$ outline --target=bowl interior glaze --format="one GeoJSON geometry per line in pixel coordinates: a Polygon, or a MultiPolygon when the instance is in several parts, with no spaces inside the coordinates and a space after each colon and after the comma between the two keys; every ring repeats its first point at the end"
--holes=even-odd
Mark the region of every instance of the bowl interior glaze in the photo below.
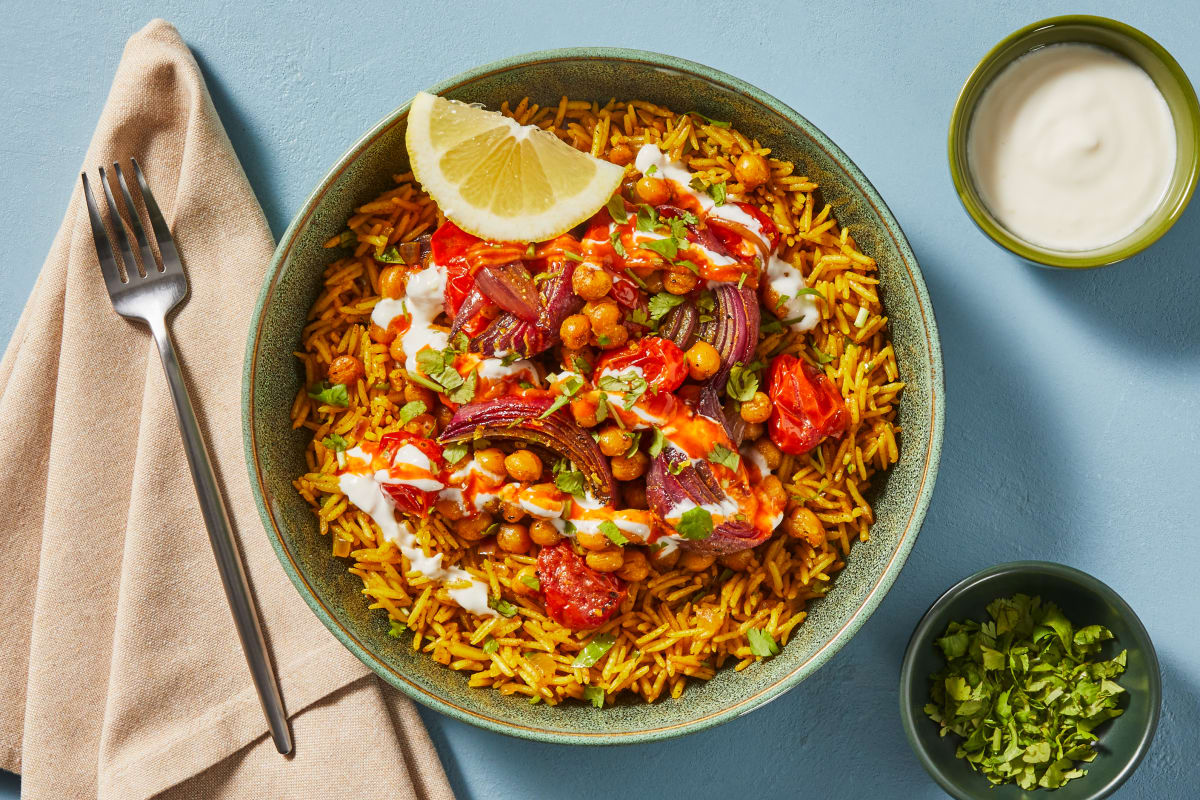
{"type": "Polygon", "coordinates": [[[929,700],[929,677],[944,666],[944,660],[934,643],[951,621],[986,620],[986,606],[994,599],[1020,593],[1039,596],[1056,604],[1076,627],[1097,624],[1110,628],[1115,638],[1105,643],[1101,656],[1109,659],[1125,648],[1128,652],[1126,672],[1117,681],[1127,692],[1121,703],[1125,713],[1097,728],[1101,751],[1083,776],[1050,793],[1056,800],[1098,800],[1111,794],[1132,774],[1150,746],[1159,718],[1162,688],[1159,664],[1150,636],[1134,612],[1116,592],[1096,578],[1071,567],[1049,562],[1015,562],[991,567],[961,581],[939,598],[919,623],[912,636],[902,666],[900,692],[901,717],[907,737],[918,758],[943,789],[960,800],[1031,800],[1048,795],[1045,790],[1030,792],[1011,784],[994,788],[964,760],[955,757],[959,737],[938,735],[938,725],[924,715],[923,707],[929,700]]]}
{"type": "Polygon", "coordinates": [[[739,673],[724,669],[712,681],[690,683],[682,701],[660,701],[653,706],[625,701],[603,711],[575,703],[549,708],[495,692],[467,688],[467,675],[454,672],[411,650],[410,641],[390,638],[385,614],[367,609],[358,578],[347,573],[344,561],[330,557],[328,539],[319,535],[315,518],[290,482],[305,469],[306,432],[293,430],[287,416],[304,375],[292,352],[298,349],[306,312],[320,290],[322,269],[336,256],[321,244],[339,231],[354,208],[393,184],[390,175],[408,170],[404,141],[407,105],[387,117],[349,150],[313,193],[282,238],[259,299],[248,342],[243,399],[246,448],[251,480],[266,528],[283,565],[307,603],[344,644],[390,683],[431,708],[495,731],[551,742],[613,744],[664,738],[708,727],[760,706],[812,673],[857,630],[891,585],[914,542],[932,492],[941,444],[944,409],[940,350],[932,310],[917,263],[895,219],[862,174],[836,146],[791,109],[746,83],[696,64],[639,50],[575,49],[531,54],[486,66],[433,87],[434,92],[494,108],[528,95],[537,103],[556,103],[562,95],[606,102],[610,97],[644,99],[677,110],[695,110],[717,119],[730,120],[819,182],[840,223],[849,227],[864,252],[875,256],[905,388],[898,417],[904,431],[899,462],[872,488],[877,518],[870,542],[857,545],[828,598],[811,605],[809,618],[780,655],[739,673]]]}

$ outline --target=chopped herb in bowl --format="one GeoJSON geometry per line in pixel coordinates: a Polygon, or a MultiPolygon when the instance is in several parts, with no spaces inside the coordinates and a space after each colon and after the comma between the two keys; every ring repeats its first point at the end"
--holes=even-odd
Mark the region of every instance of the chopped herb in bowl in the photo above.
{"type": "Polygon", "coordinates": [[[989,619],[982,623],[972,620],[950,623],[943,636],[934,642],[946,659],[945,668],[931,676],[931,700],[924,712],[941,726],[941,736],[951,732],[962,738],[956,753],[994,784],[1015,783],[1024,789],[1057,788],[1087,772],[1081,765],[1097,757],[1095,727],[1123,713],[1118,706],[1123,689],[1116,681],[1126,667],[1126,650],[1107,660],[1100,657],[1102,643],[1114,637],[1107,628],[1097,625],[1075,628],[1055,604],[1022,594],[993,601],[987,608],[989,619]]]}

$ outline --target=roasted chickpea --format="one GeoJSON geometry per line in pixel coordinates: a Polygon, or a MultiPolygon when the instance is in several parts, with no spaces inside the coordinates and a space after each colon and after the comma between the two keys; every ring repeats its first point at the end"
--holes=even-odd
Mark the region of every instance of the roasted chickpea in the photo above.
{"type": "Polygon", "coordinates": [[[687,294],[696,288],[699,280],[697,275],[689,270],[682,270],[665,272],[663,279],[663,286],[666,291],[672,294],[679,295],[687,294]]]}
{"type": "Polygon", "coordinates": [[[523,554],[528,552],[532,545],[528,530],[525,525],[517,523],[506,523],[501,525],[497,534],[497,543],[500,548],[510,553],[523,554]]]}
{"type": "Polygon", "coordinates": [[[629,447],[631,440],[630,434],[614,425],[610,425],[601,430],[597,441],[600,449],[604,455],[612,457],[624,454],[629,447]]]}
{"type": "Polygon", "coordinates": [[[646,290],[650,293],[656,293],[663,290],[664,284],[662,271],[657,269],[650,272],[641,278],[646,285],[646,290]]]}
{"type": "Polygon", "coordinates": [[[622,496],[627,507],[630,508],[643,510],[648,508],[645,484],[634,482],[630,482],[621,487],[622,496]]]}
{"type": "Polygon", "coordinates": [[[401,337],[396,337],[391,340],[388,351],[391,358],[400,364],[404,364],[406,355],[403,348],[403,343],[401,337]]]}
{"type": "Polygon", "coordinates": [[[456,521],[453,526],[454,533],[461,539],[465,541],[473,542],[483,538],[494,520],[491,514],[485,512],[473,517],[464,518],[456,521]]]}
{"type": "Polygon", "coordinates": [[[522,449],[509,454],[504,460],[504,466],[509,475],[515,480],[525,482],[536,481],[541,477],[543,466],[540,458],[530,450],[522,449]]]}
{"type": "Polygon", "coordinates": [[[632,150],[628,145],[620,144],[611,148],[608,154],[608,160],[612,163],[622,166],[629,164],[634,160],[634,155],[632,150]]]}
{"type": "Polygon", "coordinates": [[[671,198],[671,190],[669,184],[661,178],[649,176],[644,176],[636,183],[636,192],[645,203],[655,206],[667,203],[671,198]]]}
{"type": "Polygon", "coordinates": [[[624,553],[621,547],[612,547],[606,550],[589,552],[585,559],[588,566],[597,571],[606,573],[615,572],[623,566],[624,560],[624,553]]]}
{"type": "Polygon", "coordinates": [[[337,384],[352,385],[365,374],[362,364],[356,357],[349,355],[342,355],[333,359],[327,370],[328,380],[332,383],[337,384]]]}
{"type": "Polygon", "coordinates": [[[572,287],[575,294],[586,301],[594,301],[602,298],[609,294],[613,284],[612,276],[604,269],[588,264],[579,264],[574,271],[572,278],[572,287]]]}
{"type": "Polygon", "coordinates": [[[532,522],[529,527],[529,534],[532,541],[540,546],[548,546],[557,543],[562,537],[552,523],[546,520],[539,519],[532,522]]]}
{"type": "Polygon", "coordinates": [[[624,346],[628,340],[629,334],[628,329],[622,325],[618,324],[606,329],[598,332],[594,331],[590,341],[596,346],[606,350],[624,346]]]}
{"type": "Polygon", "coordinates": [[[778,469],[782,460],[782,453],[778,447],[767,438],[761,438],[754,442],[753,447],[760,454],[768,469],[773,470],[778,469]]]}
{"type": "Polygon", "coordinates": [[[441,404],[437,404],[434,413],[434,417],[437,423],[439,430],[444,428],[448,425],[452,418],[454,413],[451,409],[441,404]]]}
{"type": "Polygon", "coordinates": [[[432,409],[439,405],[436,401],[436,396],[433,391],[409,380],[404,387],[404,398],[405,402],[421,402],[425,404],[427,410],[432,409]]]}
{"type": "Polygon", "coordinates": [[[752,549],[748,548],[721,556],[719,560],[722,566],[735,571],[744,571],[749,568],[754,559],[754,554],[752,549]]]}
{"type": "Polygon", "coordinates": [[[704,341],[698,341],[685,352],[686,359],[691,378],[698,381],[704,380],[715,374],[720,368],[721,361],[719,353],[712,345],[704,341]]]}
{"type": "Polygon", "coordinates": [[[505,475],[505,456],[503,452],[497,448],[492,447],[487,449],[476,450],[474,456],[475,460],[481,469],[494,475],[501,476],[505,475]]]}
{"type": "Polygon", "coordinates": [[[625,548],[623,555],[624,559],[621,567],[617,571],[618,576],[627,581],[634,582],[645,580],[649,573],[649,564],[644,551],[639,548],[625,548]]]}
{"type": "Polygon", "coordinates": [[[574,421],[581,427],[588,428],[596,426],[599,422],[597,416],[599,391],[594,391],[581,394],[572,399],[570,406],[574,421]]]}
{"type": "Polygon", "coordinates": [[[619,323],[621,319],[621,311],[615,302],[610,300],[596,302],[588,302],[583,309],[583,314],[588,318],[593,332],[605,332],[619,323]]]}
{"type": "Polygon", "coordinates": [[[526,512],[519,504],[503,501],[501,504],[501,515],[506,522],[513,523],[519,522],[526,516],[526,512]]]}
{"type": "Polygon", "coordinates": [[[537,590],[527,584],[526,581],[532,582],[537,579],[536,569],[531,566],[527,566],[518,571],[508,586],[516,593],[523,595],[533,595],[537,594],[537,590]]]}
{"type": "MultiPolygon", "coordinates": [[[[579,373],[587,373],[595,360],[594,352],[586,347],[572,348],[564,346],[560,348],[559,357],[561,369],[579,373]],[[587,367],[580,367],[579,361],[585,363],[587,367]]],[[[590,333],[590,321],[589,323],[589,335],[590,333]]]]}
{"type": "Polygon", "coordinates": [[[607,549],[613,546],[613,542],[604,534],[597,530],[578,530],[576,534],[576,541],[585,549],[591,551],[599,551],[607,549]]]}
{"type": "Polygon", "coordinates": [[[679,566],[683,569],[693,572],[699,572],[707,569],[712,566],[716,559],[714,554],[703,553],[689,550],[682,553],[679,562],[679,566]]]}
{"type": "Polygon", "coordinates": [[[614,479],[621,481],[630,481],[642,476],[647,468],[649,459],[645,453],[638,451],[630,457],[618,456],[611,459],[610,464],[614,479]]]}
{"type": "Polygon", "coordinates": [[[779,477],[772,474],[763,477],[759,485],[760,490],[773,504],[782,509],[787,503],[787,493],[779,477]]]}
{"type": "Polygon", "coordinates": [[[394,328],[383,328],[371,322],[368,328],[368,336],[373,341],[381,344],[390,345],[396,337],[396,333],[394,328]]]}
{"type": "Polygon", "coordinates": [[[438,430],[436,421],[432,415],[427,413],[423,413],[416,416],[403,425],[403,430],[426,439],[430,439],[436,436],[438,430]]]}
{"type": "Polygon", "coordinates": [[[765,423],[771,415],[772,407],[768,395],[760,391],[755,393],[751,399],[746,401],[741,404],[740,414],[743,420],[750,423],[765,423]]]}
{"type": "Polygon", "coordinates": [[[591,331],[591,324],[587,316],[580,314],[574,314],[564,319],[560,327],[560,334],[563,344],[566,348],[575,349],[581,348],[587,345],[591,331]]]}
{"type": "Polygon", "coordinates": [[[784,531],[793,538],[803,538],[814,547],[820,547],[826,540],[824,528],[820,520],[813,511],[803,506],[799,506],[791,511],[784,519],[784,531]]]}
{"type": "Polygon", "coordinates": [[[762,437],[765,432],[765,428],[763,424],[759,423],[747,423],[743,435],[745,440],[753,441],[762,437]]]}
{"type": "Polygon", "coordinates": [[[682,551],[678,549],[672,549],[662,548],[657,550],[651,550],[649,557],[650,562],[659,570],[668,570],[673,568],[678,564],[682,551]]]}
{"type": "Polygon", "coordinates": [[[766,159],[759,154],[747,151],[739,158],[734,167],[734,177],[742,184],[746,191],[751,191],[767,182],[770,178],[770,170],[766,159]]]}
{"type": "Polygon", "coordinates": [[[383,297],[394,299],[398,299],[405,295],[406,279],[404,270],[398,266],[389,266],[382,270],[379,280],[380,284],[380,292],[383,297]]]}
{"type": "Polygon", "coordinates": [[[466,514],[465,509],[457,502],[453,500],[443,498],[438,500],[435,505],[436,512],[443,518],[452,522],[460,520],[464,518],[466,514]]]}

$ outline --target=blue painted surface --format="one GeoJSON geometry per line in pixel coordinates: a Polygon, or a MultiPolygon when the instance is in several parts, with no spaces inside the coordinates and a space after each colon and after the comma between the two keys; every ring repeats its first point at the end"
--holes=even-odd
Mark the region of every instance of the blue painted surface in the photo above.
{"type": "MultiPolygon", "coordinates": [[[[800,111],[838,142],[877,186],[906,229],[926,275],[943,337],[949,410],[940,479],[926,523],[907,567],[873,619],[821,672],[769,707],[717,729],[663,744],[606,749],[570,749],[509,739],[426,713],[425,717],[459,798],[792,796],[937,798],[942,795],[908,751],[896,709],[898,665],[909,633],[923,610],[951,583],[983,566],[1012,559],[1055,559],[1090,571],[1117,588],[1139,613],[1157,643],[1166,681],[1163,719],[1152,753],[1119,797],[1153,800],[1191,795],[1200,777],[1200,645],[1196,633],[1198,555],[1194,504],[1200,485],[1200,280],[1200,203],[1151,251],[1118,267],[1081,274],[1042,271],[1011,259],[976,231],[957,203],[945,163],[945,128],[958,87],[991,44],[1026,22],[1079,8],[1062,2],[827,4],[714,3],[706,14],[685,13],[681,4],[610,2],[604,14],[550,2],[357,4],[353,13],[331,5],[209,0],[110,3],[106,9],[9,0],[0,32],[0,145],[5,255],[0,261],[0,339],[7,339],[56,230],[126,37],[156,14],[172,20],[198,55],[216,104],[277,236],[324,171],[360,133],[419,89],[476,64],[530,50],[575,45],[616,45],[657,50],[706,63],[754,83],[800,111]]],[[[1190,0],[1149,4],[1091,3],[1092,10],[1136,25],[1161,41],[1200,82],[1200,18],[1190,0]]],[[[0,799],[16,795],[3,776],[0,799]]]]}

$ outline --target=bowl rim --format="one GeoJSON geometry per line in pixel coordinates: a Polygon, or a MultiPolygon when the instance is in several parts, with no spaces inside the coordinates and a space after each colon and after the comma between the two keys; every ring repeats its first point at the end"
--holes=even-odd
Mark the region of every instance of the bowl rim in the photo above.
{"type": "Polygon", "coordinates": [[[930,391],[928,445],[913,503],[894,552],[862,601],[838,631],[812,655],[774,683],[719,710],[688,721],[627,732],[571,732],[516,723],[455,703],[422,687],[372,651],[353,631],[343,627],[305,578],[276,521],[260,462],[254,431],[254,389],[257,355],[267,309],[299,233],[306,226],[322,198],[347,167],[385,132],[405,117],[411,104],[407,102],[385,115],[340,157],[312,191],[283,234],[270,263],[251,318],[243,371],[242,404],[244,449],[251,486],[261,518],[282,567],[308,606],[343,645],[384,680],[421,704],[463,722],[521,738],[560,744],[626,744],[670,738],[710,728],[756,709],[797,685],[831,658],[857,632],[882,601],[912,549],[931,500],[940,460],[945,414],[943,363],[933,308],[917,260],[897,220],[875,189],[855,163],[821,131],[792,108],[751,84],[702,64],[650,51],[604,47],[579,47],[535,51],[487,63],[435,84],[429,91],[441,95],[485,76],[534,63],[587,60],[632,62],[686,73],[724,89],[747,96],[779,114],[824,151],[871,206],[902,259],[917,301],[929,362],[930,391]]]}
{"type": "Polygon", "coordinates": [[[1004,575],[1020,572],[1044,576],[1053,580],[1078,584],[1114,606],[1132,628],[1136,642],[1126,643],[1143,651],[1150,669],[1148,693],[1153,703],[1151,718],[1129,759],[1114,777],[1080,800],[1100,800],[1111,795],[1133,774],[1149,750],[1161,716],[1162,690],[1161,666],[1149,632],[1131,606],[1110,586],[1094,576],[1077,568],[1055,562],[1030,560],[1001,563],[982,569],[962,579],[947,589],[933,602],[914,628],[906,647],[901,666],[898,696],[902,726],[910,746],[927,773],[950,795],[961,800],[973,800],[992,788],[990,784],[980,787],[980,791],[973,794],[964,793],[958,785],[948,780],[923,744],[917,727],[928,722],[908,700],[914,682],[927,680],[928,676],[916,675],[916,661],[920,648],[931,643],[935,630],[935,618],[960,596],[1004,575]]]}
{"type": "MultiPolygon", "coordinates": [[[[1161,44],[1144,32],[1126,23],[1107,17],[1079,14],[1054,16],[1031,23],[1007,35],[987,51],[967,77],[955,100],[948,127],[948,163],[955,190],[961,204],[976,226],[996,244],[1023,259],[1043,266],[1068,269],[1088,269],[1109,266],[1131,257],[1150,247],[1171,229],[1186,210],[1200,178],[1200,105],[1194,88],[1184,69],[1161,44]],[[1035,32],[1065,26],[1093,27],[1117,34],[1142,45],[1159,60],[1179,85],[1195,132],[1192,143],[1191,162],[1183,192],[1166,217],[1155,226],[1142,225],[1126,237],[1131,243],[1116,250],[1060,251],[1041,248],[1013,235],[995,221],[982,202],[972,195],[974,184],[968,164],[968,155],[957,146],[958,134],[969,126],[978,100],[967,107],[967,95],[983,82],[983,73],[1002,59],[1003,52],[1035,32]]],[[[1031,50],[1007,60],[1008,64],[1031,50]]]]}

